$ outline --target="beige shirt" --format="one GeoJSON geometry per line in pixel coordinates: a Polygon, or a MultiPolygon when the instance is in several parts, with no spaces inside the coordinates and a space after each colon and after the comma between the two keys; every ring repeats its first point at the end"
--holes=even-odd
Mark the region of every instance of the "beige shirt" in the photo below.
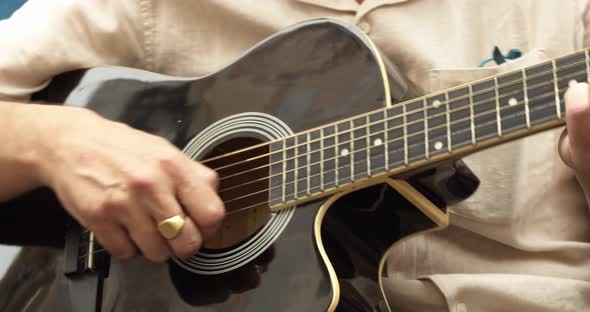
{"type": "MultiPolygon", "coordinates": [[[[578,50],[588,41],[586,0],[506,0],[486,1],[462,0],[365,0],[361,6],[354,0],[103,0],[31,0],[9,20],[0,22],[0,98],[26,100],[31,93],[44,87],[52,76],[71,69],[105,65],[129,66],[172,75],[191,76],[206,74],[228,63],[262,39],[281,29],[298,22],[319,17],[339,18],[355,24],[365,31],[387,57],[395,62],[409,79],[427,93],[578,50]],[[493,46],[498,46],[504,51],[517,47],[525,53],[521,59],[498,66],[476,68],[481,60],[490,56],[493,46]]],[[[556,147],[559,128],[466,157],[466,162],[482,180],[481,188],[468,200],[451,208],[451,227],[443,231],[415,237],[395,247],[389,262],[390,277],[386,287],[392,306],[402,310],[463,312],[468,311],[590,311],[590,218],[587,205],[572,172],[560,162],[556,147]],[[426,302],[434,303],[429,309],[419,304],[426,302]]]]}

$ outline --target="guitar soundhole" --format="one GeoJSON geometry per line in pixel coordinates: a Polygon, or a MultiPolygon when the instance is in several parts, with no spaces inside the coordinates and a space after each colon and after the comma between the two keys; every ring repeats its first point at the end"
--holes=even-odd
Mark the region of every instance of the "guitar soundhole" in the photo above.
{"type": "MultiPolygon", "coordinates": [[[[246,151],[219,158],[205,163],[208,167],[216,170],[219,175],[220,182],[218,192],[225,205],[226,214],[220,230],[216,236],[209,239],[203,244],[206,249],[222,249],[232,247],[244,241],[253,235],[269,220],[270,212],[268,201],[269,174],[268,161],[268,146],[264,145],[246,151]]],[[[234,151],[262,143],[259,139],[246,137],[230,139],[218,145],[202,159],[204,160],[228,154],[234,151]]]]}

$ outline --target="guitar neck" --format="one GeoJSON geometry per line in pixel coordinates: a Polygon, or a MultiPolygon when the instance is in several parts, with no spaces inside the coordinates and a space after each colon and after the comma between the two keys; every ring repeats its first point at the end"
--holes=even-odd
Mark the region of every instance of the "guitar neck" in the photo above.
{"type": "Polygon", "coordinates": [[[519,70],[481,80],[342,120],[297,134],[271,144],[272,159],[270,205],[275,210],[323,196],[386,176],[397,174],[447,159],[453,158],[562,125],[565,113],[564,94],[569,84],[575,81],[587,81],[590,73],[590,56],[587,49],[561,58],[519,70]]]}

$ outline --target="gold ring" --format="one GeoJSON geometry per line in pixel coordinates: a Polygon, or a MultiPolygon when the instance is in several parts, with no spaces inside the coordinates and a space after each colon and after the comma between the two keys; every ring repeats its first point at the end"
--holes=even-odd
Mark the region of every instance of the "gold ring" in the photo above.
{"type": "Polygon", "coordinates": [[[166,219],[162,221],[158,224],[158,229],[161,235],[165,238],[170,240],[176,237],[180,232],[185,222],[184,218],[185,218],[184,214],[180,214],[182,215],[177,215],[166,219]]]}

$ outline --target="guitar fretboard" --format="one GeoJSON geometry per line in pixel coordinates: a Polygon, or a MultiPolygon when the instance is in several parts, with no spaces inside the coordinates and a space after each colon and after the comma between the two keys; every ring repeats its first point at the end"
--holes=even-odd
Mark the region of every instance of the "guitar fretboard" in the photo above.
{"type": "Polygon", "coordinates": [[[480,146],[489,146],[492,141],[504,142],[503,138],[525,131],[522,136],[527,135],[527,129],[537,129],[541,126],[563,120],[565,109],[563,97],[568,85],[574,81],[587,81],[590,73],[590,57],[588,49],[580,52],[537,65],[475,82],[350,118],[297,134],[271,144],[270,206],[281,206],[333,190],[376,175],[400,170],[434,158],[438,160],[454,156],[455,151],[470,148],[474,151],[480,146]]]}

